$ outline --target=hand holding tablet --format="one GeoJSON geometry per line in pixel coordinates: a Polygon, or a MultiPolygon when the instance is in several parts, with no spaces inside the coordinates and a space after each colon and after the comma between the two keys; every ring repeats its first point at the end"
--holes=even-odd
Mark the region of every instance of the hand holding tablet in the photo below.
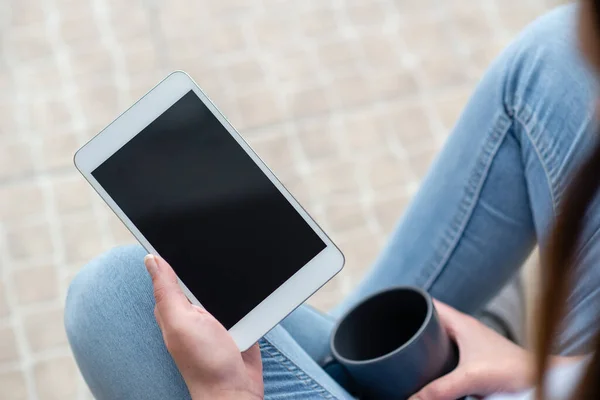
{"type": "Polygon", "coordinates": [[[75,162],[78,169],[149,253],[160,255],[173,267],[183,291],[193,304],[201,305],[228,330],[239,349],[246,350],[288,314],[342,269],[344,260],[341,252],[259,158],[186,73],[176,72],[170,75],[77,152],[75,162]]]}
{"type": "Polygon", "coordinates": [[[233,339],[216,319],[202,308],[189,302],[179,287],[176,275],[172,269],[162,258],[152,255],[146,255],[144,262],[152,280],[156,303],[154,313],[164,339],[165,344],[185,382],[192,399],[231,399],[240,400],[263,399],[264,390],[261,354],[258,343],[245,352],[240,354],[233,339]]]}

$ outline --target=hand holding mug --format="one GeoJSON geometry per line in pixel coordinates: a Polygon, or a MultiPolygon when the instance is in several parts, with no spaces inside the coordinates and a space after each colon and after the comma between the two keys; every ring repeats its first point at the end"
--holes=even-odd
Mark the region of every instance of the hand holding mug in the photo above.
{"type": "Polygon", "coordinates": [[[452,372],[430,383],[413,396],[409,400],[453,400],[469,395],[485,396],[497,393],[512,393],[522,391],[533,385],[534,369],[532,354],[500,335],[474,318],[462,313],[443,303],[433,300],[441,323],[448,335],[458,347],[460,356],[458,365],[452,372]]]}

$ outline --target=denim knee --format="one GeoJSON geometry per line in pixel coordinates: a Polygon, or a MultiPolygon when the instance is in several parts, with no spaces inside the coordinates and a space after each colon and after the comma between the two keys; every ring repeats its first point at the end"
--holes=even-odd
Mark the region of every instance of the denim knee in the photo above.
{"type": "Polygon", "coordinates": [[[80,270],[70,284],[65,305],[65,328],[70,341],[87,336],[86,332],[94,331],[102,327],[97,325],[111,324],[113,320],[122,316],[124,305],[129,302],[135,302],[140,295],[147,292],[151,293],[151,281],[147,274],[142,260],[147,253],[139,244],[113,248],[90,262],[80,270]]]}
{"type": "Polygon", "coordinates": [[[579,50],[577,34],[577,4],[559,7],[530,24],[501,57],[503,70],[502,97],[506,114],[515,122],[514,134],[521,146],[523,164],[529,166],[538,163],[542,166],[554,210],[558,207],[569,181],[569,177],[579,164],[595,136],[595,105],[598,83],[579,50]]]}

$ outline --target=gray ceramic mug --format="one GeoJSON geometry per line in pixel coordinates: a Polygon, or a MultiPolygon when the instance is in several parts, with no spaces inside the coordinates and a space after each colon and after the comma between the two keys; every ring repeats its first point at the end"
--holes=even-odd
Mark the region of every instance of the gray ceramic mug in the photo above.
{"type": "Polygon", "coordinates": [[[334,328],[331,339],[331,349],[333,355],[346,369],[357,383],[360,399],[406,399],[432,381],[452,371],[458,363],[458,350],[441,325],[430,295],[421,289],[412,287],[397,287],[372,295],[346,313],[334,328]]]}

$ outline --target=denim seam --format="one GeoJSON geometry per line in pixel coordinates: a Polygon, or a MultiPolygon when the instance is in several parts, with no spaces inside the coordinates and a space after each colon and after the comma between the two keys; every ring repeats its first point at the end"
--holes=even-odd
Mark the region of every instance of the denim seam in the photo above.
{"type": "Polygon", "coordinates": [[[540,135],[534,135],[533,131],[529,126],[538,126],[538,122],[534,114],[529,106],[526,103],[523,108],[514,114],[514,119],[521,127],[537,156],[541,166],[544,171],[550,192],[550,194],[554,218],[557,216],[558,200],[558,192],[553,171],[550,167],[547,159],[545,155],[547,150],[543,144],[539,141],[540,135]]]}
{"type": "Polygon", "coordinates": [[[500,113],[497,118],[491,133],[484,143],[482,152],[467,183],[466,192],[458,208],[458,212],[451,224],[448,236],[449,243],[439,261],[435,263],[434,269],[424,269],[424,273],[421,277],[426,279],[422,286],[424,289],[429,290],[444,269],[455,249],[471,218],[489,171],[499,149],[512,125],[512,119],[504,113],[500,113]]]}
{"type": "MultiPolygon", "coordinates": [[[[572,316],[581,315],[580,310],[585,309],[589,309],[590,305],[589,303],[595,301],[594,297],[597,292],[600,291],[600,288],[595,288],[579,301],[573,301],[574,293],[570,295],[567,301],[568,304],[574,304],[574,306],[568,309],[565,318],[565,322],[571,322],[566,319],[572,316]]],[[[581,343],[577,342],[581,339],[574,335],[566,336],[564,330],[560,337],[558,349],[561,355],[571,354],[574,349],[581,348],[581,343]]],[[[600,317],[595,317],[589,326],[596,326],[600,317]]]]}
{"type": "MultiPolygon", "coordinates": [[[[560,201],[559,189],[557,181],[557,172],[549,167],[549,163],[545,156],[546,150],[539,140],[540,135],[534,135],[530,126],[540,126],[534,114],[529,106],[525,104],[524,109],[514,115],[515,121],[519,123],[538,157],[540,163],[545,173],[550,192],[554,216],[555,219],[558,214],[558,209],[560,201]]],[[[581,257],[600,232],[600,228],[593,233],[589,240],[582,244],[581,249],[577,254],[577,258],[581,257]]],[[[586,127],[589,119],[586,119],[586,127]]]]}
{"type": "Polygon", "coordinates": [[[273,358],[281,357],[281,359],[277,361],[286,368],[290,372],[295,375],[297,379],[309,388],[317,392],[322,399],[337,399],[313,378],[300,368],[287,356],[266,339],[263,338],[265,344],[261,347],[273,358]]]}

